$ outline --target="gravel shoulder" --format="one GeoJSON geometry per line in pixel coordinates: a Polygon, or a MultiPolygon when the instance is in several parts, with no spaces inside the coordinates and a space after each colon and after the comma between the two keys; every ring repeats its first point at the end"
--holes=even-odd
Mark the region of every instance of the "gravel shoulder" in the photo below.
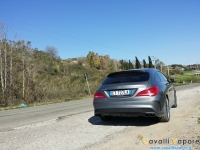
{"type": "MultiPolygon", "coordinates": [[[[176,138],[180,140],[198,140],[198,136],[200,136],[200,124],[197,123],[197,118],[200,117],[200,87],[196,87],[186,90],[177,91],[178,107],[171,109],[171,119],[169,123],[159,123],[156,118],[146,118],[142,117],[134,118],[124,118],[116,117],[111,121],[106,123],[101,121],[98,117],[93,116],[93,111],[83,113],[69,116],[64,116],[59,118],[24,126],[14,128],[13,130],[0,132],[0,149],[5,150],[33,150],[37,149],[48,150],[74,150],[78,149],[91,150],[109,149],[118,150],[128,150],[149,149],[150,146],[160,146],[173,145],[171,138],[176,138]],[[169,139],[169,143],[160,144],[150,143],[145,144],[137,139],[138,134],[149,140],[158,140],[169,139]]],[[[200,145],[194,144],[193,142],[193,149],[200,149],[200,145]]]]}

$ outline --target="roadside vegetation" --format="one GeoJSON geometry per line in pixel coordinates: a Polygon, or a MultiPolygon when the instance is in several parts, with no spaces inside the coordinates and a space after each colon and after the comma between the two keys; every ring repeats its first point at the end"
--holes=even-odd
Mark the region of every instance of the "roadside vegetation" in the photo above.
{"type": "Polygon", "coordinates": [[[173,84],[177,86],[179,85],[183,85],[191,83],[200,83],[200,76],[198,76],[194,74],[196,72],[193,70],[188,70],[184,71],[181,71],[180,73],[169,76],[172,78],[175,78],[176,79],[176,83],[173,84]]]}

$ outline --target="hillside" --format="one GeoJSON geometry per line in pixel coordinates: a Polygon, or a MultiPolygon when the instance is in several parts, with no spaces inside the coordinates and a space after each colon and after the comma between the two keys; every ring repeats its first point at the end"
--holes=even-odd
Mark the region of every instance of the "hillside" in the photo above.
{"type": "MultiPolygon", "coordinates": [[[[25,43],[24,41],[10,42],[4,40],[0,45],[0,77],[1,75],[0,82],[0,97],[0,106],[3,107],[22,104],[20,103],[31,104],[41,102],[63,101],[67,101],[73,99],[77,99],[89,96],[89,93],[85,78],[84,77],[84,73],[87,73],[89,77],[88,80],[91,90],[92,95],[101,83],[104,78],[109,72],[113,71],[113,65],[111,68],[107,65],[111,64],[112,60],[107,56],[102,59],[103,68],[96,68],[96,66],[91,66],[88,62],[86,57],[63,60],[57,57],[53,57],[48,53],[37,49],[32,48],[30,42],[25,43]]],[[[94,55],[100,58],[97,54],[94,55]]]]}

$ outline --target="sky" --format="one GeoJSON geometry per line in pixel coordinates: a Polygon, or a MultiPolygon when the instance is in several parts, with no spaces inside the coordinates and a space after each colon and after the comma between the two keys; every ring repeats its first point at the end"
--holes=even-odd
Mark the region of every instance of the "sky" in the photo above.
{"type": "Polygon", "coordinates": [[[151,56],[153,60],[158,59],[166,65],[175,64],[179,64],[186,65],[200,63],[200,0],[0,0],[0,22],[6,23],[8,40],[20,40],[31,41],[32,47],[43,51],[48,46],[52,46],[56,48],[61,59],[80,57],[86,57],[90,50],[101,55],[109,55],[110,58],[119,60],[122,59],[134,61],[136,56],[141,62],[144,58],[148,63],[148,56],[151,56]]]}

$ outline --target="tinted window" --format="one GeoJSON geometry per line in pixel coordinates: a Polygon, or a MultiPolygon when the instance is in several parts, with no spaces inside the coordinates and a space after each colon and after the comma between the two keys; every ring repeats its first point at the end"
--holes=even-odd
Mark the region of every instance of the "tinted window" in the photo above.
{"type": "Polygon", "coordinates": [[[149,73],[145,72],[120,72],[122,73],[117,72],[119,73],[114,74],[116,73],[108,75],[105,80],[104,80],[102,84],[104,85],[109,84],[125,83],[130,82],[141,82],[149,80],[149,73]]]}
{"type": "Polygon", "coordinates": [[[154,81],[157,82],[161,82],[161,80],[156,72],[154,76],[154,81]]]}
{"type": "Polygon", "coordinates": [[[161,72],[157,72],[158,75],[162,82],[163,81],[167,81],[167,79],[161,72]]]}

